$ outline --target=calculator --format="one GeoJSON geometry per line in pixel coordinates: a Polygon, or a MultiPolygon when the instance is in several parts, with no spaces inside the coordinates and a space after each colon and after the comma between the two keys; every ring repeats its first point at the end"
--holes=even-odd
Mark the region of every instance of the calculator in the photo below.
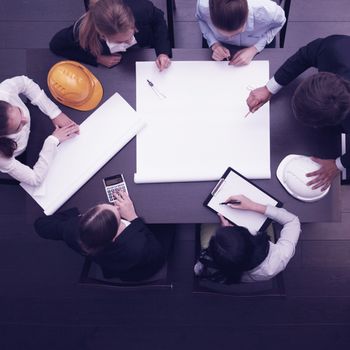
{"type": "Polygon", "coordinates": [[[113,203],[117,199],[115,199],[114,195],[119,193],[121,191],[128,193],[124,177],[121,173],[117,175],[111,176],[103,179],[104,184],[106,192],[109,202],[113,203]]]}

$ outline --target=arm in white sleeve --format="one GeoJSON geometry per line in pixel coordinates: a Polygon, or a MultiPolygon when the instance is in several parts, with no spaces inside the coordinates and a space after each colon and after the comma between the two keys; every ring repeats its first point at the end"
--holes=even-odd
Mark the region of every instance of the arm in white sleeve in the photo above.
{"type": "Polygon", "coordinates": [[[1,88],[8,92],[10,94],[22,94],[26,96],[30,100],[32,104],[38,106],[43,113],[47,115],[52,119],[58,116],[61,112],[57,105],[50,100],[42,89],[32,80],[27,77],[22,75],[23,76],[18,76],[8,79],[1,83],[1,88]]]}
{"type": "Polygon", "coordinates": [[[0,158],[0,171],[7,173],[17,180],[32,186],[39,186],[44,179],[53,160],[56,154],[57,148],[59,141],[55,136],[50,135],[45,141],[42,149],[39,156],[38,160],[34,166],[33,169],[25,165],[14,158],[6,159],[8,158],[0,158]]]}
{"type": "Polygon", "coordinates": [[[277,34],[282,28],[286,21],[284,10],[273,1],[267,1],[269,2],[264,2],[264,6],[259,9],[256,15],[257,19],[262,22],[266,22],[267,29],[265,33],[258,42],[254,45],[258,52],[261,52],[267,44],[271,43],[274,38],[277,34]]]}
{"type": "MultiPolygon", "coordinates": [[[[278,256],[273,258],[275,259],[273,260],[280,259],[281,270],[285,268],[289,261],[295,253],[295,248],[297,244],[300,234],[301,228],[300,222],[297,216],[291,213],[284,209],[271,206],[267,206],[266,210],[265,215],[277,222],[283,225],[279,238],[275,245],[278,256]]],[[[275,261],[274,265],[277,266],[275,261]]]]}
{"type": "Polygon", "coordinates": [[[200,29],[202,33],[202,34],[207,41],[209,47],[211,47],[214,43],[218,42],[214,34],[206,22],[206,21],[203,15],[202,15],[200,6],[198,2],[197,3],[196,12],[195,16],[198,21],[200,29]]]}
{"type": "Polygon", "coordinates": [[[341,160],[341,158],[339,157],[337,158],[336,158],[335,162],[338,169],[341,171],[345,170],[345,168],[342,163],[341,160]]]}
{"type": "Polygon", "coordinates": [[[266,87],[270,93],[275,94],[280,91],[283,87],[283,86],[276,82],[275,78],[273,77],[267,82],[266,87]]]}

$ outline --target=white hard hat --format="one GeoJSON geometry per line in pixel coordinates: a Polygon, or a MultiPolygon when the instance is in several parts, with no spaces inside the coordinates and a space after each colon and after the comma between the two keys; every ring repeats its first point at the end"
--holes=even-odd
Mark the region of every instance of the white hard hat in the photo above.
{"type": "Polygon", "coordinates": [[[309,202],[317,201],[326,195],[331,187],[328,187],[325,191],[321,191],[321,188],[313,189],[309,186],[306,185],[312,178],[306,176],[307,173],[315,171],[319,169],[320,165],[312,160],[310,157],[292,154],[284,158],[279,165],[276,173],[279,180],[289,194],[302,201],[309,202]]]}

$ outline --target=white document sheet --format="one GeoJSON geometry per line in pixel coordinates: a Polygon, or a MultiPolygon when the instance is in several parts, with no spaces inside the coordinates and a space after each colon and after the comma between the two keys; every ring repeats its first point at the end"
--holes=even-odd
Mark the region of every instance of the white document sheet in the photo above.
{"type": "Polygon", "coordinates": [[[66,141],[58,146],[57,154],[43,183],[38,187],[34,187],[21,183],[21,185],[33,198],[43,208],[46,215],[52,214],[62,205],[102,167],[106,163],[131,140],[144,125],[144,121],[117,92],[87,118],[80,126],[80,134],[72,139],[66,141]]]}
{"type": "Polygon", "coordinates": [[[264,205],[276,206],[278,202],[267,194],[234,172],[232,170],[221,184],[207,205],[237,225],[247,227],[252,234],[256,234],[267,219],[266,215],[250,211],[235,209],[225,205],[221,205],[220,203],[224,202],[232,195],[242,194],[254,201],[264,205]]]}
{"type": "Polygon", "coordinates": [[[265,84],[269,77],[268,61],[254,61],[249,66],[239,67],[228,66],[227,62],[199,61],[175,62],[167,70],[160,73],[153,62],[136,62],[137,111],[146,117],[147,125],[137,136],[137,170],[134,178],[136,183],[198,181],[217,180],[229,166],[234,168],[248,178],[270,178],[270,145],[269,122],[269,103],[265,104],[259,111],[244,118],[248,110],[246,101],[251,89],[265,84]],[[147,80],[153,83],[153,88],[148,84],[147,80]]]}

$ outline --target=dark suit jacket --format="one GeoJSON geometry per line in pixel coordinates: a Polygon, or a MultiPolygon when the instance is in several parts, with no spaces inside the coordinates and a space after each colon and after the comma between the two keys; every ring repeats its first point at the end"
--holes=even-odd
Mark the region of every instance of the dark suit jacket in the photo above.
{"type": "MultiPolygon", "coordinates": [[[[129,6],[133,13],[137,30],[135,34],[135,38],[139,47],[155,47],[156,55],[165,54],[171,57],[172,53],[168,36],[168,31],[163,12],[147,0],[124,0],[125,4],[129,6]]],[[[74,25],[73,25],[58,32],[52,39],[50,43],[50,49],[56,54],[65,58],[96,66],[98,65],[95,57],[90,53],[81,48],[78,41],[79,27],[79,22],[74,32],[74,25]]],[[[110,55],[111,53],[105,41],[101,39],[100,41],[103,49],[102,55],[110,55]]]]}
{"type": "MultiPolygon", "coordinates": [[[[139,217],[131,222],[117,238],[114,242],[110,242],[101,252],[89,257],[100,266],[106,278],[110,278],[117,277],[126,281],[136,281],[146,279],[152,276],[162,267],[165,262],[165,254],[161,245],[152,233],[139,217]]],[[[63,240],[70,247],[80,254],[86,256],[81,247],[79,241],[79,211],[75,208],[63,212],[37,219],[34,225],[37,233],[43,238],[57,240],[63,240]]]]}
{"type": "MultiPolygon", "coordinates": [[[[282,65],[277,71],[274,76],[276,82],[283,86],[286,85],[307,69],[311,67],[315,67],[320,71],[334,73],[350,81],[350,36],[342,35],[333,35],[322,39],[317,39],[311,42],[307,45],[301,48],[282,65]]],[[[350,114],[341,124],[342,128],[345,133],[350,133],[350,114]]],[[[350,168],[350,152],[348,152],[341,157],[341,161],[344,167],[350,168]]]]}

